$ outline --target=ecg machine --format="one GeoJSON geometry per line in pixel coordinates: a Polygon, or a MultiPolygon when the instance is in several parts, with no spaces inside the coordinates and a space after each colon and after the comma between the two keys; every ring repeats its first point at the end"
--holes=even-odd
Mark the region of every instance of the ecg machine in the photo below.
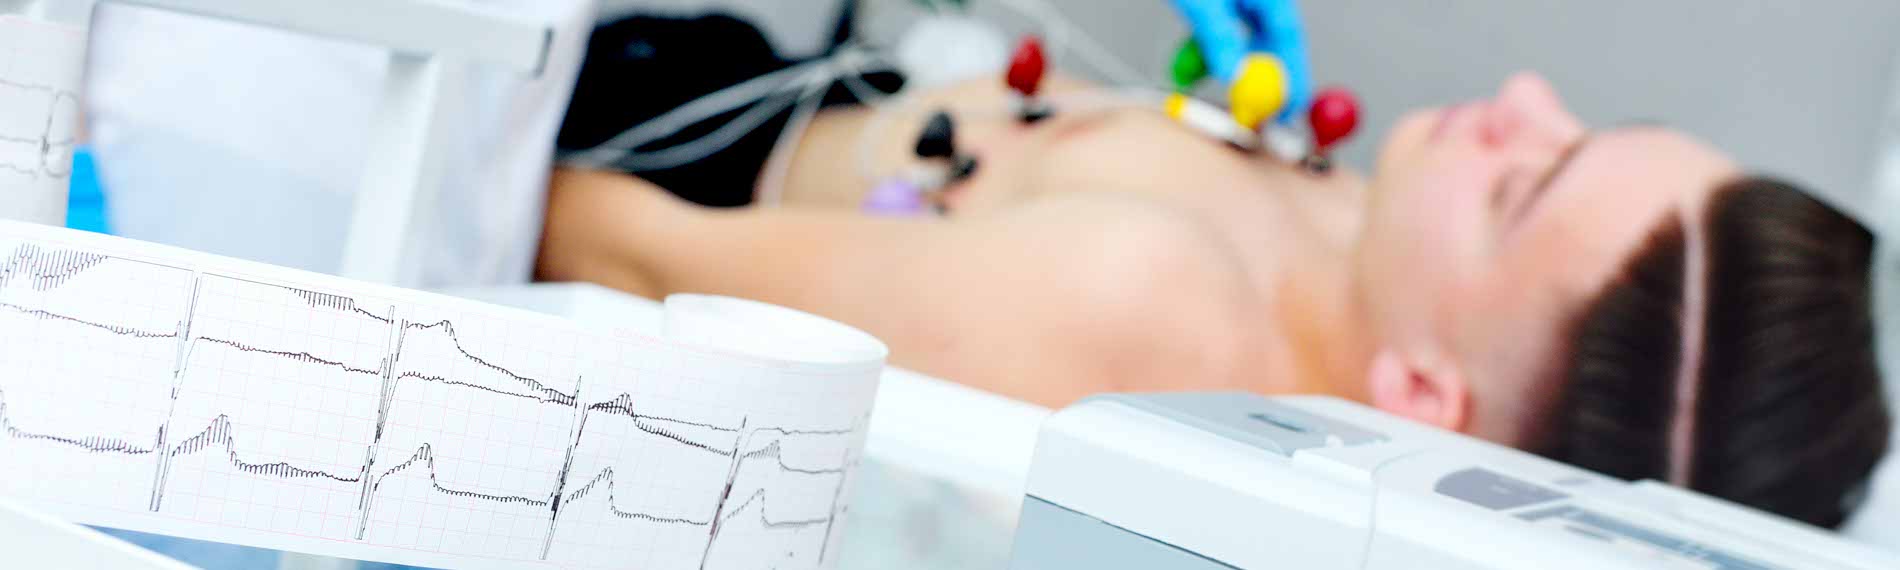
{"type": "Polygon", "coordinates": [[[1624,482],[1487,442],[1407,421],[1346,401],[1322,397],[1266,397],[1240,393],[1174,393],[1096,396],[1056,413],[1043,426],[1029,477],[1011,559],[1011,570],[1090,568],[1264,569],[1431,568],[1484,569],[1551,568],[1687,568],[1733,570],[1788,568],[1895,569],[1900,560],[1799,523],[1652,481],[1624,482]]]}

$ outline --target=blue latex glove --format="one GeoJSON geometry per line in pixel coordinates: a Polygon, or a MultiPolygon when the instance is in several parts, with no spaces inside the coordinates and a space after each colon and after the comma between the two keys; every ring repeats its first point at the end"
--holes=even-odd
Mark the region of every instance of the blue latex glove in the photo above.
{"type": "Polygon", "coordinates": [[[1233,81],[1245,56],[1252,52],[1268,52],[1279,58],[1285,66],[1288,77],[1288,103],[1278,117],[1283,124],[1304,110],[1312,92],[1303,33],[1295,0],[1171,0],[1187,21],[1212,75],[1227,83],[1233,81]]]}

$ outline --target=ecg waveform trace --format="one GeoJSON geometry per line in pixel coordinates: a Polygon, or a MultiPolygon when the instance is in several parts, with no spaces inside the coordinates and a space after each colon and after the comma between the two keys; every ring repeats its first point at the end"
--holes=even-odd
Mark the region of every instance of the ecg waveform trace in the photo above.
{"type": "Polygon", "coordinates": [[[0,172],[8,172],[32,178],[46,177],[54,179],[65,179],[71,175],[71,156],[77,142],[71,125],[76,119],[80,102],[76,92],[52,86],[0,79],[0,100],[10,103],[23,98],[44,98],[44,105],[21,107],[30,109],[44,108],[44,112],[34,113],[45,117],[34,132],[12,132],[0,131],[0,148],[14,147],[12,156],[29,156],[26,161],[12,160],[0,161],[0,172]],[[62,125],[66,125],[64,134],[59,132],[62,125]]]}
{"type": "MultiPolygon", "coordinates": [[[[0,13],[0,198],[7,200],[19,200],[8,192],[17,188],[63,190],[62,182],[71,177],[81,104],[77,91],[82,78],[87,38],[83,29],[0,13]]],[[[0,211],[7,209],[0,202],[0,211]]]]}
{"type": "MultiPolygon", "coordinates": [[[[366,304],[358,297],[24,242],[0,262],[0,330],[5,333],[10,312],[16,329],[27,323],[137,342],[174,342],[174,360],[155,381],[169,398],[162,422],[94,433],[58,433],[15,419],[30,404],[0,377],[0,426],[10,442],[72,448],[88,455],[151,459],[150,493],[144,505],[111,505],[165,514],[177,463],[189,457],[215,458],[234,475],[274,481],[310,481],[353,488],[353,525],[345,539],[369,542],[387,484],[416,479],[440,496],[521,510],[520,517],[539,511],[545,520],[533,558],[544,560],[560,553],[561,523],[578,504],[625,522],[704,530],[697,566],[706,569],[729,524],[750,512],[762,532],[823,528],[812,563],[822,567],[843,502],[851,461],[849,445],[861,431],[862,416],[846,427],[798,427],[754,425],[743,415],[736,424],[641,412],[640,399],[623,383],[609,383],[605,399],[586,401],[580,392],[587,377],[576,375],[568,390],[471,347],[451,318],[409,320],[396,304],[366,304]],[[236,358],[262,358],[279,367],[314,370],[344,400],[353,385],[374,396],[376,410],[357,410],[366,421],[361,460],[346,468],[285,458],[289,452],[245,450],[247,424],[230,410],[197,422],[185,420],[181,402],[200,409],[211,405],[194,400],[207,382],[225,385],[244,373],[224,370],[236,358]],[[396,394],[430,385],[476,398],[494,398],[569,417],[553,477],[544,487],[502,491],[486,485],[446,481],[441,461],[467,461],[444,453],[437,442],[385,445],[401,427],[391,417],[423,412],[396,394]],[[217,337],[208,329],[219,320],[204,314],[209,303],[238,304],[238,290],[279,292],[308,314],[334,316],[328,323],[357,322],[355,330],[380,331],[382,353],[372,362],[350,362],[353,357],[224,336],[247,328],[227,323],[217,337]],[[99,280],[109,283],[134,275],[172,274],[183,292],[175,325],[169,330],[62,312],[63,306],[91,301],[98,295],[73,289],[86,274],[112,269],[99,280]],[[674,494],[697,494],[706,502],[702,512],[676,512],[624,506],[616,487],[624,472],[650,468],[646,455],[678,465],[705,465],[709,476],[692,479],[719,483],[697,492],[681,489],[674,494]],[[825,511],[789,516],[773,512],[771,496],[788,492],[825,498],[825,511]],[[788,462],[788,447],[795,442],[807,447],[845,449],[837,463],[788,462]],[[590,450],[590,445],[625,445],[633,435],[651,438],[634,457],[590,450]],[[623,435],[588,437],[609,418],[633,429],[623,435]],[[428,341],[452,350],[414,356],[428,341]],[[444,373],[422,370],[444,362],[460,363],[444,373]],[[584,474],[575,473],[582,455],[595,465],[584,474]],[[173,435],[180,426],[194,431],[181,439],[173,435]]],[[[396,516],[407,513],[419,499],[411,496],[396,516]]],[[[244,383],[265,382],[270,378],[243,377],[244,383]]]]}

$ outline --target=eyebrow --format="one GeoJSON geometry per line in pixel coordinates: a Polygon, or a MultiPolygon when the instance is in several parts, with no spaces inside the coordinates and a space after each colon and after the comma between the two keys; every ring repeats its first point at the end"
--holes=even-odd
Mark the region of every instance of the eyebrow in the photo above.
{"type": "Polygon", "coordinates": [[[1556,163],[1542,175],[1533,188],[1534,193],[1540,195],[1571,163],[1576,156],[1590,143],[1596,140],[1602,134],[1610,132],[1667,128],[1667,124],[1659,120],[1647,119],[1636,119],[1621,122],[1603,129],[1588,131],[1567,145],[1556,163]]]}
{"type": "Polygon", "coordinates": [[[1597,132],[1592,131],[1580,136],[1564,148],[1556,161],[1541,175],[1528,192],[1530,199],[1517,207],[1509,215],[1515,220],[1524,218],[1531,211],[1533,206],[1547,194],[1549,188],[1567,169],[1596,136],[1597,132]]]}
{"type": "Polygon", "coordinates": [[[1578,154],[1583,154],[1583,148],[1598,139],[1598,135],[1603,135],[1612,131],[1634,131],[1634,129],[1662,129],[1667,126],[1656,120],[1630,120],[1630,122],[1615,123],[1606,129],[1596,129],[1596,131],[1587,131],[1575,141],[1569,142],[1569,146],[1564,146],[1564,151],[1541,177],[1537,177],[1537,184],[1531,185],[1531,196],[1542,196],[1552,183],[1556,181],[1578,154]]]}
{"type": "Polygon", "coordinates": [[[1533,187],[1533,194],[1541,196],[1552,183],[1556,180],[1574,163],[1575,159],[1588,144],[1596,139],[1596,132],[1589,132],[1579,137],[1565,148],[1558,159],[1539,179],[1533,187]]]}
{"type": "Polygon", "coordinates": [[[1633,120],[1621,122],[1603,129],[1587,131],[1565,147],[1556,161],[1542,173],[1528,192],[1532,198],[1509,214],[1513,219],[1513,225],[1531,212],[1533,206],[1547,194],[1549,186],[1555,183],[1586,147],[1597,140],[1605,133],[1647,129],[1666,128],[1666,124],[1660,121],[1648,120],[1633,120]]]}

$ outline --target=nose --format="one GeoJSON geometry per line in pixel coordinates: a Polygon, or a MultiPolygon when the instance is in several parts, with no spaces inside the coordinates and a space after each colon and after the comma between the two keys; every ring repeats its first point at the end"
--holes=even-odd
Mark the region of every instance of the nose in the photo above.
{"type": "Polygon", "coordinates": [[[1498,99],[1513,100],[1529,103],[1556,100],[1554,88],[1540,75],[1533,72],[1518,72],[1513,74],[1500,84],[1498,91],[1498,99]]]}
{"type": "Polygon", "coordinates": [[[1495,98],[1486,106],[1481,123],[1481,135],[1486,144],[1497,147],[1526,143],[1551,143],[1561,145],[1583,133],[1583,126],[1563,105],[1552,86],[1540,76],[1533,73],[1521,72],[1510,77],[1501,84],[1495,98]]]}

